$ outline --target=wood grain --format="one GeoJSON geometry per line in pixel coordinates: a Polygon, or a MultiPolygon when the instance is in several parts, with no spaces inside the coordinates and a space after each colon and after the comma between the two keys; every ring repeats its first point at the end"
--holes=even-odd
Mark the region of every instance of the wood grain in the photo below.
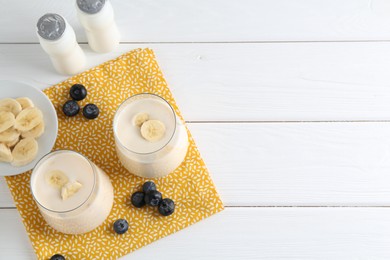
{"type": "MultiPolygon", "coordinates": [[[[190,121],[302,121],[365,120],[390,120],[390,75],[387,70],[390,66],[390,61],[384,53],[390,53],[390,45],[386,43],[294,43],[280,44],[154,44],[151,45],[124,44],[115,52],[103,55],[90,52],[88,47],[84,46],[88,56],[89,67],[95,66],[120,54],[138,47],[153,47],[166,78],[186,119],[190,121]]],[[[10,79],[22,81],[40,88],[44,88],[66,79],[67,76],[58,75],[51,66],[50,61],[38,45],[6,45],[0,45],[0,79],[10,79]]]]}
{"type": "Polygon", "coordinates": [[[4,208],[15,207],[14,202],[7,185],[5,179],[2,177],[0,177],[0,208],[4,208]]]}
{"type": "MultiPolygon", "coordinates": [[[[200,259],[204,260],[221,259],[231,260],[236,259],[390,259],[389,237],[390,229],[390,208],[301,208],[297,209],[283,208],[227,208],[225,211],[166,238],[162,239],[121,259],[157,259],[161,258],[174,260],[189,259],[200,259]]],[[[0,259],[34,259],[33,253],[16,210],[0,210],[0,229],[3,233],[0,237],[0,259]]]]}
{"type": "MultiPolygon", "coordinates": [[[[140,47],[150,47],[154,49],[160,64],[185,118],[193,123],[188,124],[227,208],[224,212],[129,255],[123,259],[161,258],[178,259],[390,259],[390,174],[390,122],[306,123],[302,121],[390,121],[390,76],[388,72],[390,47],[390,2],[385,0],[273,0],[251,0],[233,1],[211,0],[136,0],[130,1],[112,0],[123,43],[115,52],[101,55],[91,52],[86,44],[82,46],[88,57],[88,67],[92,67],[129,50],[140,47]],[[232,121],[232,123],[210,123],[215,121],[232,121]],[[245,121],[255,121],[264,123],[237,123],[245,121]]],[[[53,69],[48,58],[37,43],[35,25],[38,18],[46,12],[57,12],[66,17],[75,30],[79,42],[86,42],[85,33],[76,19],[73,1],[25,0],[12,1],[0,0],[0,79],[18,80],[43,89],[69,77],[58,75],[53,69]]],[[[4,179],[0,177],[0,259],[36,259],[16,209],[3,209],[14,206],[4,179]]]]}
{"type": "MultiPolygon", "coordinates": [[[[124,42],[200,42],[263,41],[301,41],[380,40],[390,40],[390,18],[388,14],[390,10],[390,2],[383,0],[329,0],[325,1],[317,0],[313,1],[299,0],[247,0],[235,1],[213,0],[189,0],[185,1],[175,0],[136,0],[132,1],[112,0],[117,22],[124,42]]],[[[73,1],[60,1],[38,0],[32,1],[18,0],[16,4],[11,4],[6,0],[0,0],[0,42],[37,42],[35,25],[40,16],[48,12],[55,12],[64,16],[74,28],[79,41],[86,41],[85,34],[76,17],[76,12],[73,1]]]]}
{"type": "MultiPolygon", "coordinates": [[[[308,123],[210,124],[188,124],[225,204],[229,206],[384,206],[390,206],[390,123],[308,123]]],[[[14,206],[5,186],[0,183],[0,207],[14,206]]]]}

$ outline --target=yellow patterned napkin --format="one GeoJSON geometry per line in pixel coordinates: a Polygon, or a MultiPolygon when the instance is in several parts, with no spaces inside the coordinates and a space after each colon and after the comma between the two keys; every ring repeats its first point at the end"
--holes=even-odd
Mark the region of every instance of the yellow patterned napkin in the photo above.
{"type": "Polygon", "coordinates": [[[68,259],[116,259],[163,237],[182,229],[222,210],[223,205],[191,135],[189,150],[185,160],[180,167],[167,177],[155,180],[158,188],[162,193],[164,197],[172,198],[176,204],[176,209],[174,214],[168,217],[159,216],[155,208],[147,207],[137,209],[129,204],[129,197],[133,192],[138,191],[145,180],[130,174],[121,166],[115,151],[112,124],[115,111],[119,104],[132,95],[144,92],[155,93],[165,98],[174,108],[177,114],[181,115],[157,63],[153,51],[149,49],[137,49],[71,78],[49,88],[44,91],[52,101],[57,110],[59,125],[59,133],[54,149],[72,149],[85,155],[106,172],[111,178],[115,192],[115,199],[113,208],[107,220],[98,228],[84,235],[66,235],[55,231],[46,224],[33,200],[30,190],[29,184],[31,172],[6,178],[8,184],[32,244],[39,259],[47,259],[57,253],[64,255],[68,259]],[[79,104],[96,103],[101,112],[97,120],[87,120],[80,116],[69,118],[65,117],[61,111],[62,104],[69,99],[69,89],[71,85],[77,83],[84,84],[88,90],[88,97],[79,104]],[[130,224],[129,231],[123,235],[117,235],[112,232],[112,223],[120,217],[128,220],[130,224]]]}

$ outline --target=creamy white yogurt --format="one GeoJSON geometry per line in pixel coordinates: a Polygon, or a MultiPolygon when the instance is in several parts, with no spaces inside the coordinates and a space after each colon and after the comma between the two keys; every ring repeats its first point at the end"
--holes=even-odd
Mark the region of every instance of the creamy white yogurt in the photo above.
{"type": "Polygon", "coordinates": [[[111,183],[107,175],[99,168],[79,153],[63,150],[54,152],[48,155],[41,160],[34,169],[31,179],[31,190],[41,212],[48,224],[58,231],[69,234],[79,234],[88,232],[99,226],[106,219],[110,212],[112,207],[114,195],[111,183]],[[67,199],[61,198],[61,189],[50,184],[47,177],[52,171],[60,171],[64,173],[70,182],[78,182],[83,185],[76,193],[67,199]]]}
{"type": "Polygon", "coordinates": [[[188,144],[188,136],[185,126],[176,115],[171,107],[165,100],[158,96],[150,94],[140,94],[130,98],[122,104],[115,115],[114,124],[114,131],[118,155],[123,165],[132,173],[145,178],[155,178],[164,176],[175,170],[183,161],[187,152],[188,144]],[[159,120],[165,125],[165,134],[161,139],[155,142],[151,142],[142,137],[139,126],[135,125],[134,118],[141,113],[147,113],[149,116],[149,120],[159,120]]]}

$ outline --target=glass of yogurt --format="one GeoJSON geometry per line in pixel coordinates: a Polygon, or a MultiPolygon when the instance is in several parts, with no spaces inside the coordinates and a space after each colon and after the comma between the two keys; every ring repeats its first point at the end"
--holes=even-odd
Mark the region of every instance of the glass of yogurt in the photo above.
{"type": "Polygon", "coordinates": [[[148,178],[156,178],[165,176],[174,171],[183,161],[187,153],[188,147],[188,136],[186,128],[184,124],[176,114],[174,110],[168,102],[158,95],[147,93],[142,93],[129,98],[120,105],[116,112],[114,119],[113,128],[117,153],[119,158],[123,165],[129,172],[141,177],[148,178]]]}
{"type": "Polygon", "coordinates": [[[113,203],[114,196],[112,184],[105,172],[98,167],[84,156],[76,152],[68,150],[59,150],[50,153],[41,159],[34,168],[31,177],[31,191],[34,198],[42,215],[48,224],[57,231],[68,234],[82,234],[91,231],[103,223],[110,213],[113,203]]]}

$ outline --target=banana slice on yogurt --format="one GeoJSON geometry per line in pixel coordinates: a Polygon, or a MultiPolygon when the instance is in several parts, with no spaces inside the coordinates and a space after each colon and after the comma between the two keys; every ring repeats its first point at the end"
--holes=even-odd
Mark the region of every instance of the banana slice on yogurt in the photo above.
{"type": "Polygon", "coordinates": [[[59,170],[52,170],[48,172],[47,172],[45,176],[46,182],[52,186],[56,188],[62,188],[67,182],[68,184],[68,178],[65,174],[65,173],[59,170]]]}
{"type": "Polygon", "coordinates": [[[157,120],[149,120],[145,122],[144,122],[141,127],[141,133],[142,137],[148,141],[153,142],[159,141],[160,140],[164,137],[165,133],[165,126],[161,121],[157,120]]]}
{"type": "Polygon", "coordinates": [[[74,182],[69,182],[62,187],[61,192],[62,199],[65,200],[69,198],[79,191],[82,187],[83,185],[80,183],[76,181],[74,182]]]}
{"type": "Polygon", "coordinates": [[[147,113],[139,113],[136,115],[135,116],[133,121],[135,126],[141,127],[143,123],[149,120],[149,114],[147,113]]]}

